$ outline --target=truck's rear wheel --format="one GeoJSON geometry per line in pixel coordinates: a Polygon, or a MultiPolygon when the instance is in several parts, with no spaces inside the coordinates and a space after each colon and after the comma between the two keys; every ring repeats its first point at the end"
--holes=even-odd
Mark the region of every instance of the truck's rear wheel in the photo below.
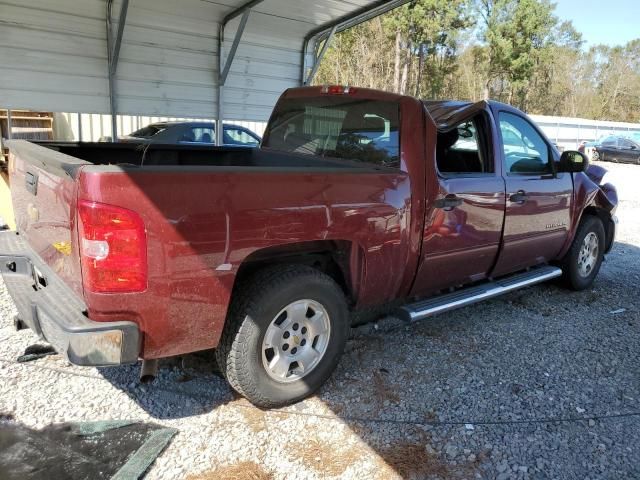
{"type": "Polygon", "coordinates": [[[563,262],[563,281],[569,287],[575,290],[582,290],[588,288],[593,282],[599,271],[603,258],[605,242],[605,233],[603,225],[600,219],[591,215],[585,215],[580,224],[572,245],[563,262]]]}
{"type": "Polygon", "coordinates": [[[310,267],[295,265],[271,267],[259,272],[243,285],[239,285],[235,292],[224,333],[216,353],[221,370],[233,388],[256,405],[262,407],[277,407],[292,403],[308,396],[323,384],[335,369],[348,337],[349,327],[348,311],[344,295],[339,286],[328,276],[310,267]]]}

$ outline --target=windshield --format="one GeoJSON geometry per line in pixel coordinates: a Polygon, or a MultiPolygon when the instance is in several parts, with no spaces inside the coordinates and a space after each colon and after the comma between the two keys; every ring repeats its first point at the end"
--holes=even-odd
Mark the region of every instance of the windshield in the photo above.
{"type": "Polygon", "coordinates": [[[131,137],[148,138],[158,134],[166,129],[168,127],[165,125],[149,125],[142,128],[130,134],[131,137]]]}
{"type": "Polygon", "coordinates": [[[283,99],[276,105],[262,146],[288,152],[327,157],[340,158],[396,168],[400,166],[399,147],[399,107],[397,103],[342,96],[321,96],[323,97],[283,99]]]}

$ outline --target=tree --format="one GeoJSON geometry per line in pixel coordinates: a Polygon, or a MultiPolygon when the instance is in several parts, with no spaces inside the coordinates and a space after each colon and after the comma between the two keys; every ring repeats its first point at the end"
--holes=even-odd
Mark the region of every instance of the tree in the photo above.
{"type": "Polygon", "coordinates": [[[402,7],[336,35],[318,71],[316,83],[336,83],[376,88],[414,95],[418,97],[467,99],[473,101],[485,98],[492,98],[510,103],[531,113],[615,120],[640,121],[640,39],[618,47],[600,45],[584,50],[582,37],[570,22],[561,22],[554,14],[554,5],[548,0],[415,0],[402,7]]]}
{"type": "Polygon", "coordinates": [[[580,72],[582,56],[581,48],[583,44],[582,35],[576,31],[571,22],[562,22],[555,30],[549,43],[540,52],[538,64],[531,77],[529,101],[527,107],[538,113],[550,115],[560,115],[567,114],[571,116],[577,116],[579,107],[578,98],[581,90],[588,88],[584,82],[585,75],[576,75],[575,72],[580,72]]]}
{"type": "Polygon", "coordinates": [[[451,75],[457,68],[456,60],[459,34],[473,25],[469,14],[470,0],[416,0],[387,14],[377,21],[372,21],[340,34],[328,50],[317,77],[317,83],[325,83],[345,77],[345,71],[350,71],[346,76],[356,78],[359,85],[369,86],[377,80],[382,80],[388,90],[421,96],[424,91],[436,99],[446,91],[451,75]],[[374,51],[369,58],[363,48],[358,48],[363,44],[369,44],[374,51]],[[349,56],[357,60],[356,64],[348,65],[349,61],[345,56],[346,48],[351,48],[349,56]]]}
{"type": "Polygon", "coordinates": [[[545,51],[553,42],[552,32],[558,21],[553,14],[553,5],[547,0],[480,0],[480,15],[483,21],[481,33],[488,50],[487,81],[485,87],[485,98],[489,98],[493,91],[498,98],[526,109],[529,96],[529,88],[533,74],[543,61],[545,51]]]}

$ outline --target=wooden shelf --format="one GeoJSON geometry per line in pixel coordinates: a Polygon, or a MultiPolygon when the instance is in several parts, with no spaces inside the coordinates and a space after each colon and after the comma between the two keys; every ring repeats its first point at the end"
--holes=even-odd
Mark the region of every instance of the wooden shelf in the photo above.
{"type": "MultiPolygon", "coordinates": [[[[20,116],[16,116],[12,115],[12,122],[19,121],[47,121],[52,123],[54,119],[51,117],[36,117],[20,116]]],[[[9,116],[5,115],[1,115],[0,113],[0,120],[7,120],[9,116]]]]}
{"type": "MultiPolygon", "coordinates": [[[[54,117],[53,112],[45,112],[22,110],[15,110],[11,109],[12,138],[17,138],[31,140],[53,140],[53,125],[54,117]]],[[[8,138],[8,115],[9,111],[5,109],[0,109],[0,137],[4,138],[8,138]]],[[[8,161],[8,152],[5,147],[0,153],[0,170],[6,169],[8,161]]]]}

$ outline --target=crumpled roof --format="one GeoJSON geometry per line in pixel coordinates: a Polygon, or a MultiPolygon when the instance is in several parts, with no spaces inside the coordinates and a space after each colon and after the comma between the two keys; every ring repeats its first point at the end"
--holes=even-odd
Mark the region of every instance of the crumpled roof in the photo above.
{"type": "Polygon", "coordinates": [[[474,103],[467,101],[439,100],[425,100],[423,104],[436,125],[437,129],[444,132],[449,130],[463,121],[477,114],[477,112],[484,110],[488,107],[487,102],[483,101],[474,103]]]}

